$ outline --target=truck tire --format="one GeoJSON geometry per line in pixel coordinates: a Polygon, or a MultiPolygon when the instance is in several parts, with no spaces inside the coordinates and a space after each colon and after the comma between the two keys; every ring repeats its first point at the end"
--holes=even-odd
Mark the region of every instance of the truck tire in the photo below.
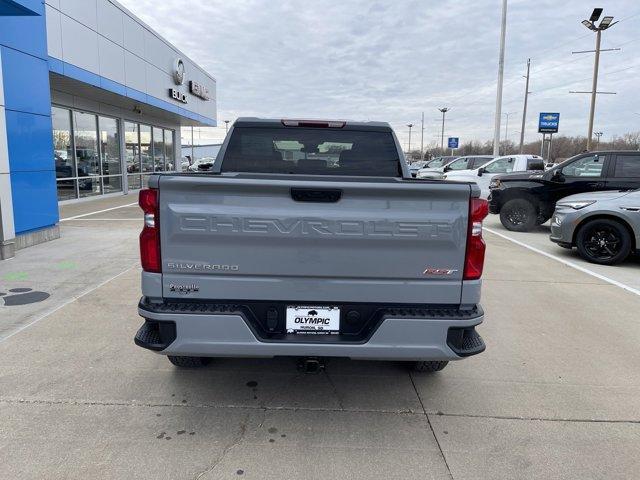
{"type": "Polygon", "coordinates": [[[174,365],[178,367],[185,368],[197,368],[205,366],[210,363],[210,359],[205,357],[176,356],[168,356],[169,361],[174,365]]]}
{"type": "Polygon", "coordinates": [[[418,361],[413,364],[413,370],[417,372],[432,373],[443,370],[449,362],[447,361],[418,361]]]}
{"type": "Polygon", "coordinates": [[[535,227],[538,217],[536,208],[529,200],[523,199],[512,199],[505,203],[500,210],[500,219],[502,224],[507,230],[519,232],[527,232],[535,227]]]}
{"type": "Polygon", "coordinates": [[[602,218],[589,221],[580,227],[576,236],[576,246],[581,257],[589,262],[604,265],[613,265],[621,262],[627,258],[631,252],[632,242],[631,236],[625,226],[616,220],[606,219],[602,218]]]}

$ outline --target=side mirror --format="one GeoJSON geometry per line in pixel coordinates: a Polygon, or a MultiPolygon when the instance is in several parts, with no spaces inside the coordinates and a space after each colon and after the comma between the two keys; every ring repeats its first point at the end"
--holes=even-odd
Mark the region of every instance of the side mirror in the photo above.
{"type": "Polygon", "coordinates": [[[551,178],[553,181],[560,182],[564,182],[565,180],[564,176],[561,170],[559,169],[555,171],[554,172],[551,178]]]}
{"type": "Polygon", "coordinates": [[[478,172],[477,176],[480,177],[485,173],[486,173],[486,171],[484,167],[480,167],[478,170],[478,172]]]}

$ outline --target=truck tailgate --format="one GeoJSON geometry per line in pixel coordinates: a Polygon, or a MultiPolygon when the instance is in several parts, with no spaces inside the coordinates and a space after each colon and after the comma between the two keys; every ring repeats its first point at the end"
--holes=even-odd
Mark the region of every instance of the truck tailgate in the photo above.
{"type": "Polygon", "coordinates": [[[355,302],[437,304],[459,304],[461,296],[471,186],[442,182],[430,183],[413,181],[333,178],[328,179],[234,176],[163,175],[159,177],[160,221],[163,293],[164,298],[184,298],[187,290],[189,299],[294,301],[301,302],[355,302]]]}

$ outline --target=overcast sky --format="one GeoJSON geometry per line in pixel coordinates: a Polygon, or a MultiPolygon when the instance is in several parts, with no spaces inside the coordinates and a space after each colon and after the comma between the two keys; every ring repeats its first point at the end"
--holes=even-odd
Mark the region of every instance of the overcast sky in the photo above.
{"type": "MultiPolygon", "coordinates": [[[[396,1],[350,0],[313,1],[265,0],[212,0],[185,3],[181,0],[120,0],[124,5],[200,65],[217,79],[218,119],[221,128],[200,132],[201,141],[222,139],[225,120],[243,116],[377,120],[390,122],[406,147],[408,123],[415,124],[411,144],[419,147],[421,111],[425,112],[425,145],[439,143],[440,125],[438,107],[449,106],[445,136],[459,136],[461,140],[493,138],[501,0],[396,1]]],[[[598,0],[595,4],[582,0],[509,0],[503,111],[509,113],[509,139],[519,140],[526,59],[531,56],[532,67],[526,139],[537,139],[537,113],[545,110],[561,112],[560,133],[586,135],[590,95],[570,94],[569,90],[591,90],[593,53],[571,55],[572,51],[594,49],[595,35],[579,23],[598,5],[621,22],[603,34],[602,48],[621,47],[621,51],[602,53],[598,91],[616,91],[617,95],[600,95],[596,109],[595,131],[604,131],[603,139],[640,129],[640,2],[636,0],[598,0]]]]}

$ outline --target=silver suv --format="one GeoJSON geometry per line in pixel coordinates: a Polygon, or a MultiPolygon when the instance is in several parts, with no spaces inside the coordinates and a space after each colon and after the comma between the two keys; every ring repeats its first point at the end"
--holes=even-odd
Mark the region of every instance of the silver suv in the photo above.
{"type": "Polygon", "coordinates": [[[566,248],[577,247],[579,253],[587,261],[598,264],[611,265],[621,262],[627,258],[632,251],[640,249],[640,188],[630,192],[620,191],[606,191],[578,194],[567,197],[558,202],[551,221],[551,233],[550,240],[566,248]]]}

